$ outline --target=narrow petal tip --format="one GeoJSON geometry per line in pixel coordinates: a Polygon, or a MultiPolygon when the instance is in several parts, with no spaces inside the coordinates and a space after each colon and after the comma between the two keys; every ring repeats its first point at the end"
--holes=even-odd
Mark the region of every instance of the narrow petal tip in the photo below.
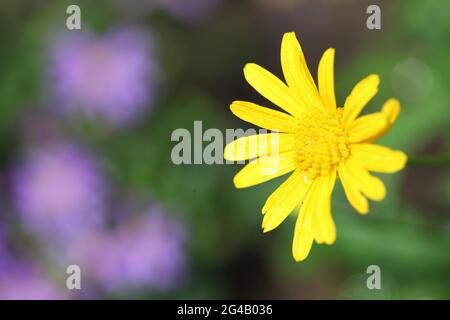
{"type": "Polygon", "coordinates": [[[408,160],[408,156],[403,152],[398,150],[396,152],[398,156],[400,164],[399,167],[398,171],[402,170],[406,165],[408,160]]]}
{"type": "Polygon", "coordinates": [[[400,102],[396,99],[392,98],[388,100],[387,100],[383,106],[382,108],[382,112],[386,117],[391,125],[392,124],[396,121],[396,120],[400,112],[400,102]]]}

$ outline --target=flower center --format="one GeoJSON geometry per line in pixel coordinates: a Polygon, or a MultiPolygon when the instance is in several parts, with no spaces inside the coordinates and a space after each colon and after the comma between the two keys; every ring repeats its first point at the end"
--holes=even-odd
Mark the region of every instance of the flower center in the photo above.
{"type": "Polygon", "coordinates": [[[301,115],[299,119],[295,134],[295,144],[297,155],[298,167],[304,171],[309,179],[313,179],[321,175],[326,175],[343,160],[349,157],[350,153],[348,138],[348,134],[342,121],[343,108],[338,108],[335,112],[321,111],[308,112],[301,115]]]}

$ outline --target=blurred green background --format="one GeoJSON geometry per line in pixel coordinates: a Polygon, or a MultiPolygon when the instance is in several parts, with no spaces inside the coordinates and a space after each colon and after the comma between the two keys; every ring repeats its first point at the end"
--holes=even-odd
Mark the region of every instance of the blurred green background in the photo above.
{"type": "MultiPolygon", "coordinates": [[[[444,0],[424,1],[279,0],[221,1],[187,19],[161,5],[142,6],[143,1],[3,1],[0,7],[0,118],[1,230],[8,234],[8,248],[37,263],[51,279],[55,272],[64,275],[65,269],[58,269],[45,252],[51,244],[28,245],[34,234],[20,229],[23,221],[16,212],[8,174],[36,139],[36,132],[30,129],[35,123],[50,121],[53,133],[82,145],[101,161],[105,175],[115,195],[106,206],[112,209],[119,198],[126,198],[132,193],[159,203],[185,227],[186,235],[183,245],[186,258],[183,274],[169,289],[159,290],[149,286],[136,290],[96,291],[88,297],[157,298],[348,299],[450,299],[450,173],[447,167],[409,166],[399,174],[382,176],[389,190],[386,199],[380,203],[372,203],[369,216],[360,216],[349,206],[338,183],[333,194],[332,208],[337,227],[337,240],[334,246],[315,245],[305,263],[296,263],[291,256],[291,244],[295,219],[289,219],[274,231],[263,235],[260,226],[262,218],[260,210],[266,198],[284,178],[279,179],[251,188],[236,191],[231,180],[239,165],[173,165],[170,156],[174,143],[170,141],[172,130],[184,127],[193,132],[193,120],[203,120],[203,128],[247,128],[248,124],[232,116],[228,106],[234,100],[246,100],[271,106],[245,82],[241,68],[248,62],[256,62],[281,77],[279,54],[282,33],[296,31],[314,77],[321,53],[329,47],[336,48],[336,88],[338,103],[342,103],[354,84],[368,74],[377,73],[381,78],[380,91],[367,108],[368,113],[379,109],[385,100],[394,96],[402,102],[401,115],[390,133],[381,140],[382,144],[403,150],[411,157],[449,153],[450,49],[450,3],[444,0]],[[96,120],[54,116],[52,106],[59,102],[51,98],[52,83],[46,76],[49,68],[48,47],[54,34],[65,30],[67,5],[77,3],[82,11],[82,30],[89,29],[100,37],[116,26],[139,27],[150,34],[158,78],[148,110],[139,120],[120,128],[110,127],[96,120]],[[366,8],[371,4],[379,4],[382,14],[382,30],[368,30],[366,8]],[[366,286],[368,265],[380,265],[382,277],[382,290],[369,290],[366,286]]],[[[64,282],[55,279],[55,286],[64,286],[64,282]]]]}

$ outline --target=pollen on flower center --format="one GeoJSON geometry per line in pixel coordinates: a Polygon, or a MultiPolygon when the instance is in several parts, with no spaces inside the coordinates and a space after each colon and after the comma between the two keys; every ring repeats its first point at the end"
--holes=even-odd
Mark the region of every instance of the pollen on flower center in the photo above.
{"type": "Polygon", "coordinates": [[[327,175],[330,171],[333,168],[343,160],[349,157],[350,153],[348,138],[348,134],[342,121],[342,108],[338,108],[337,110],[332,112],[319,110],[306,112],[301,115],[298,122],[295,133],[295,144],[297,155],[298,167],[303,170],[308,178],[313,179],[321,175],[327,175]]]}

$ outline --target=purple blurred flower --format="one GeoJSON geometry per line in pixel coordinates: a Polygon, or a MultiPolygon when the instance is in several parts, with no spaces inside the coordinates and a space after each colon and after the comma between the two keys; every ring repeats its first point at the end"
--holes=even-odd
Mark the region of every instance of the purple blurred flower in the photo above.
{"type": "Polygon", "coordinates": [[[217,7],[221,0],[157,0],[157,3],[170,14],[174,17],[178,19],[183,22],[196,22],[203,19],[211,14],[217,7]]]}
{"type": "Polygon", "coordinates": [[[56,287],[45,275],[43,275],[37,267],[30,263],[26,263],[22,261],[9,260],[5,263],[2,263],[0,269],[0,300],[58,300],[68,298],[67,292],[61,288],[56,287]]]}
{"type": "Polygon", "coordinates": [[[94,233],[78,242],[72,253],[72,261],[80,266],[88,278],[99,283],[102,288],[108,291],[151,288],[162,290],[169,289],[173,287],[183,271],[185,266],[184,239],[184,231],[179,223],[166,215],[159,207],[152,207],[142,216],[130,223],[123,223],[118,226],[117,230],[104,234],[94,233]]]}
{"type": "Polygon", "coordinates": [[[24,224],[30,231],[34,232],[46,240],[58,240],[55,242],[62,244],[83,232],[95,227],[101,225],[104,213],[105,183],[100,174],[100,168],[94,159],[73,145],[60,143],[53,145],[42,147],[32,151],[29,158],[13,170],[11,177],[13,196],[17,208],[24,224]]]}
{"type": "Polygon", "coordinates": [[[151,51],[151,39],[149,35],[140,29],[124,29],[112,30],[102,36],[98,36],[88,32],[72,32],[61,35],[54,44],[52,49],[50,73],[52,81],[58,100],[57,107],[66,114],[80,114],[91,119],[101,119],[114,126],[123,126],[139,118],[150,105],[154,95],[155,85],[155,61],[151,51]]]}

